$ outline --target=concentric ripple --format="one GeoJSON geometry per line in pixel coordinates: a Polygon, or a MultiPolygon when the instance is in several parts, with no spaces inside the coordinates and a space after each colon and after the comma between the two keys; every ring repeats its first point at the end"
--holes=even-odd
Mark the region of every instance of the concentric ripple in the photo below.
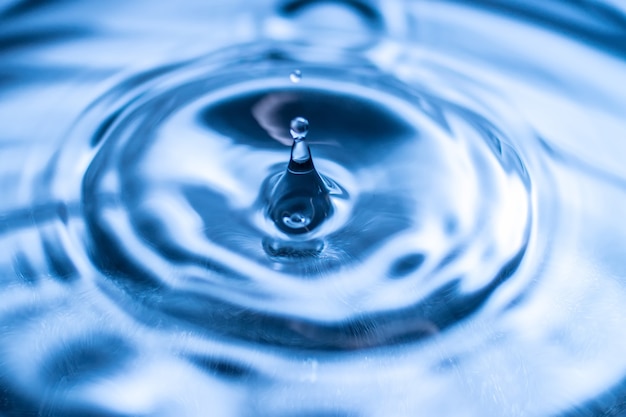
{"type": "MultiPolygon", "coordinates": [[[[92,155],[80,177],[86,247],[92,261],[106,277],[101,286],[117,300],[126,300],[120,291],[142,306],[138,318],[159,314],[194,324],[210,332],[260,343],[312,349],[352,349],[414,340],[454,324],[476,311],[494,289],[514,273],[526,250],[531,223],[530,182],[523,163],[501,128],[477,113],[398,82],[370,66],[357,71],[297,63],[304,77],[296,83],[289,79],[295,63],[286,58],[288,46],[282,51],[255,47],[245,51],[248,61],[239,64],[240,51],[224,51],[200,60],[147,75],[120,99],[113,94],[102,98],[91,111],[113,115],[103,125],[90,127],[93,132],[75,139],[90,147],[92,155]],[[268,187],[286,167],[291,143],[290,120],[302,115],[311,122],[308,139],[317,168],[329,186],[333,215],[323,225],[304,235],[291,235],[277,227],[267,215],[268,187]]],[[[57,179],[65,184],[70,180],[62,175],[57,179]]],[[[73,143],[71,153],[82,146],[73,143]]]]}

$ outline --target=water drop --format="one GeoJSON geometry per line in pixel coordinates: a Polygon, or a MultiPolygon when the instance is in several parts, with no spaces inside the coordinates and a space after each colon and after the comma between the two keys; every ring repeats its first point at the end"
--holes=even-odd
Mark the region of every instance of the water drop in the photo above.
{"type": "Polygon", "coordinates": [[[306,136],[308,132],[309,128],[309,124],[308,120],[302,117],[296,117],[291,121],[290,126],[290,131],[291,135],[294,140],[303,140],[306,136]]]}
{"type": "Polygon", "coordinates": [[[302,73],[300,70],[296,69],[297,70],[292,71],[290,75],[290,79],[293,84],[298,83],[300,82],[302,77],[302,73]]]}

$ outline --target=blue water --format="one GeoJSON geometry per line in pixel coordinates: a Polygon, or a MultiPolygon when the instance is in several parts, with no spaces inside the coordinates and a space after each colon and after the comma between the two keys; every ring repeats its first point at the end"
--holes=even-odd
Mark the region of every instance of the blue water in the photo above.
{"type": "Polygon", "coordinates": [[[23,1],[0,4],[0,416],[556,416],[626,416],[626,144],[626,8],[618,1],[292,1],[23,1]]]}

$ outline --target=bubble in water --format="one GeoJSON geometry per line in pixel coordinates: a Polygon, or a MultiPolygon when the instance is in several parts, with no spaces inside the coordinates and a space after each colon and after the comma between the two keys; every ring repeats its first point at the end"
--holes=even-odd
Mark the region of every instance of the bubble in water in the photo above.
{"type": "Polygon", "coordinates": [[[292,83],[298,83],[300,82],[302,77],[302,72],[299,70],[297,69],[293,71],[292,72],[290,75],[290,79],[292,83]]]}
{"type": "Polygon", "coordinates": [[[291,121],[290,126],[290,131],[291,135],[294,140],[302,140],[306,137],[309,128],[309,124],[308,120],[302,117],[296,117],[291,121]]]}

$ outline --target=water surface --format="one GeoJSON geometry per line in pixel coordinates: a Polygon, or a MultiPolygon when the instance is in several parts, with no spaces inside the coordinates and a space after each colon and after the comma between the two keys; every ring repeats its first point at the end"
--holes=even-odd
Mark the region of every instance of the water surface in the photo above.
{"type": "Polygon", "coordinates": [[[407,1],[110,2],[99,4],[73,1],[9,1],[0,6],[0,295],[0,414],[8,416],[417,416],[620,416],[626,414],[626,222],[626,141],[626,14],[618,2],[407,1]]]}

